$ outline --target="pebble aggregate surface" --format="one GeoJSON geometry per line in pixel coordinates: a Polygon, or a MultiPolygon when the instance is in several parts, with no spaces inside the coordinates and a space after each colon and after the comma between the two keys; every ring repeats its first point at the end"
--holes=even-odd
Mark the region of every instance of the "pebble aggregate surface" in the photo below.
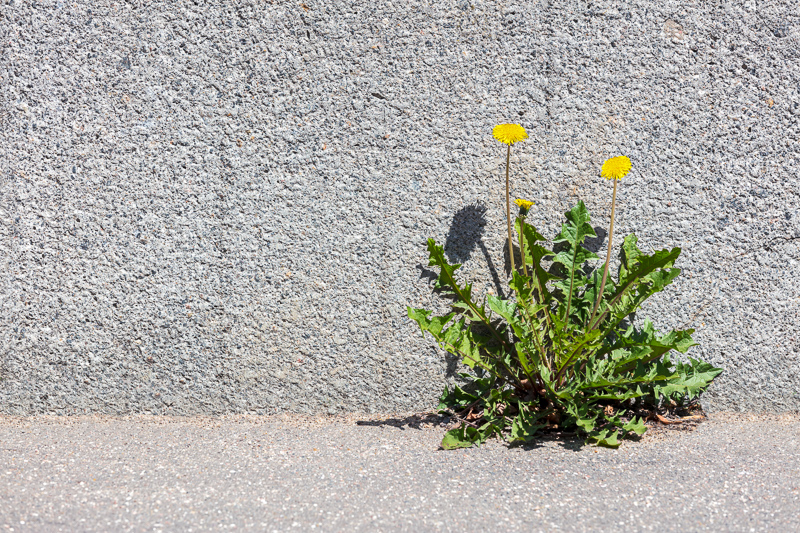
{"type": "Polygon", "coordinates": [[[600,229],[608,224],[611,185],[598,174],[605,158],[625,153],[634,163],[618,192],[617,236],[635,231],[644,250],[682,246],[681,277],[642,310],[659,328],[694,327],[699,345],[688,354],[725,368],[703,402],[707,410],[800,411],[800,200],[800,11],[797,1],[574,1],[244,1],[239,2],[0,0],[0,412],[16,415],[43,413],[167,414],[393,412],[430,409],[457,367],[406,317],[406,306],[443,309],[432,293],[424,243],[429,236],[441,242],[477,295],[502,290],[505,148],[490,137],[495,123],[520,122],[531,137],[513,147],[512,194],[536,202],[528,219],[548,238],[558,233],[564,212],[582,198],[600,229]]]}
{"type": "Polygon", "coordinates": [[[624,442],[618,450],[596,448],[571,440],[548,440],[526,447],[511,448],[495,440],[478,449],[448,451],[438,450],[444,427],[424,424],[414,417],[338,416],[327,418],[237,416],[184,418],[140,415],[118,418],[96,416],[0,418],[0,531],[26,532],[121,531],[481,531],[493,529],[534,532],[561,531],[800,531],[800,419],[796,415],[764,416],[716,413],[693,429],[646,433],[640,442],[624,442]]]}

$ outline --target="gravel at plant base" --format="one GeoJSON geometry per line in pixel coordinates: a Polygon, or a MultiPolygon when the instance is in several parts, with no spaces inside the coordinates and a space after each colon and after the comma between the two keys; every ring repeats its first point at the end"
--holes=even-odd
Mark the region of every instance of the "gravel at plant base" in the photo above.
{"type": "Polygon", "coordinates": [[[598,229],[608,226],[611,188],[598,174],[604,158],[625,153],[634,163],[618,194],[617,236],[635,232],[643,250],[681,246],[683,275],[639,314],[651,316],[658,328],[695,327],[698,344],[689,354],[726,369],[703,402],[708,410],[800,411],[800,284],[800,181],[800,11],[796,0],[710,2],[649,0],[617,1],[261,1],[232,2],[0,0],[0,412],[17,415],[41,413],[190,414],[369,411],[398,412],[430,409],[457,367],[405,316],[405,306],[441,308],[442,302],[431,294],[425,244],[429,236],[442,243],[478,296],[495,287],[503,270],[505,147],[490,137],[495,123],[520,122],[531,136],[512,150],[512,194],[536,202],[528,219],[548,238],[558,233],[564,212],[583,198],[598,229]]]}
{"type": "Polygon", "coordinates": [[[573,440],[547,440],[532,446],[511,448],[496,440],[482,447],[456,451],[438,450],[444,428],[417,423],[417,418],[345,417],[317,418],[247,416],[185,419],[153,416],[0,418],[0,531],[26,532],[121,531],[481,531],[500,529],[507,531],[800,531],[800,416],[759,416],[716,413],[692,430],[670,430],[646,434],[639,443],[626,442],[617,450],[590,447],[573,440]]]}

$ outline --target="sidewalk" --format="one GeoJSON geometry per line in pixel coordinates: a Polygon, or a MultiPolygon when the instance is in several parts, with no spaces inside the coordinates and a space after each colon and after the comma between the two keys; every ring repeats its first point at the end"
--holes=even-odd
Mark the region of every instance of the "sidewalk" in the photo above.
{"type": "Polygon", "coordinates": [[[800,417],[716,414],[693,429],[653,431],[637,443],[624,443],[618,451],[584,446],[578,441],[549,440],[527,448],[509,448],[496,440],[479,449],[440,451],[437,446],[445,429],[416,423],[414,418],[392,422],[380,417],[340,417],[315,419],[293,416],[184,419],[148,416],[0,419],[0,531],[65,531],[468,531],[800,531],[800,417]]]}

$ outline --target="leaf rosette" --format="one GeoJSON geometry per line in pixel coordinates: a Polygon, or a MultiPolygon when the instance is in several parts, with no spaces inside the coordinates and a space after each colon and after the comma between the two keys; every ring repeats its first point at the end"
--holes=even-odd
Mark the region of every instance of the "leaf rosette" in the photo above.
{"type": "Polygon", "coordinates": [[[461,375],[467,384],[444,389],[439,408],[456,416],[462,425],[446,433],[441,445],[448,450],[480,444],[495,435],[513,442],[528,442],[552,427],[577,432],[599,446],[617,447],[621,439],[639,437],[647,430],[643,417],[662,402],[686,403],[698,397],[723,370],[692,358],[672,361],[671,352],[685,354],[694,344],[691,329],[660,333],[649,319],[633,319],[646,299],[665,289],[681,272],[673,266],[681,253],[680,247],[646,254],[638,248],[636,235],[628,235],[621,244],[619,268],[615,279],[601,280],[599,271],[591,266],[598,257],[584,246],[585,239],[596,237],[586,206],[581,202],[565,214],[566,221],[548,249],[545,237],[519,217],[516,224],[524,273],[512,271],[509,300],[489,294],[478,303],[470,283],[460,284],[455,275],[461,265],[448,263],[442,247],[428,239],[429,265],[439,270],[434,289],[450,301],[450,312],[439,317],[424,309],[408,308],[408,315],[446,351],[459,357],[470,372],[461,375]]]}

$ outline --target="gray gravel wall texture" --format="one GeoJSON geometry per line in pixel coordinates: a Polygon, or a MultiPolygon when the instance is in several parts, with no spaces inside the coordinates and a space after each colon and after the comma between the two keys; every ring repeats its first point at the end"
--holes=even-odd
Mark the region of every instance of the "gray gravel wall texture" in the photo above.
{"type": "Polygon", "coordinates": [[[684,276],[645,309],[660,328],[693,325],[699,345],[689,353],[726,368],[706,398],[706,408],[788,411],[800,409],[798,341],[800,226],[797,167],[800,156],[800,9],[797,2],[530,1],[506,3],[472,0],[425,2],[86,2],[1,0],[0,5],[0,306],[1,358],[0,411],[11,414],[103,412],[199,413],[370,410],[385,412],[430,408],[454,366],[405,316],[405,306],[437,306],[426,271],[425,238],[441,241],[478,292],[497,289],[491,271],[503,271],[503,147],[490,136],[495,123],[520,122],[531,137],[513,148],[513,194],[537,202],[530,219],[548,236],[555,235],[564,211],[583,198],[600,227],[608,224],[611,185],[598,175],[604,158],[627,153],[635,165],[619,190],[618,235],[636,231],[643,249],[682,246],[684,276]]]}

